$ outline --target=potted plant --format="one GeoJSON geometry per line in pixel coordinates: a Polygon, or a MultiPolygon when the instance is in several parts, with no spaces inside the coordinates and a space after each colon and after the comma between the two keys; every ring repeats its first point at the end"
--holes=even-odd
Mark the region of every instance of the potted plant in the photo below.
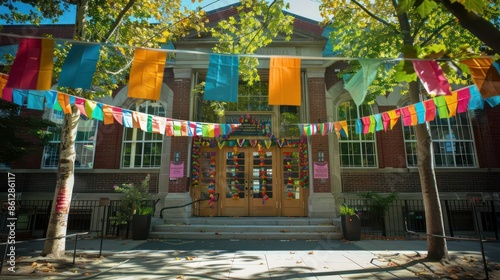
{"type": "Polygon", "coordinates": [[[359,241],[361,238],[361,224],[359,216],[356,213],[355,209],[345,204],[340,206],[341,224],[343,234],[345,239],[351,241],[359,241]]]}
{"type": "Polygon", "coordinates": [[[117,214],[117,223],[132,222],[132,239],[137,240],[145,240],[148,236],[151,224],[151,217],[153,213],[152,201],[154,196],[149,193],[149,182],[150,176],[149,173],[143,181],[142,181],[140,186],[137,186],[132,183],[127,183],[113,186],[115,191],[123,194],[121,201],[121,210],[117,214]]]}
{"type": "MultiPolygon", "coordinates": [[[[363,217],[369,219],[373,228],[382,231],[382,236],[387,236],[385,224],[385,217],[386,213],[390,208],[394,202],[398,199],[398,193],[394,192],[387,195],[382,195],[375,192],[370,191],[368,192],[361,193],[358,195],[364,199],[365,208],[366,212],[363,212],[363,217]]],[[[362,220],[365,221],[365,219],[362,220]]]]}

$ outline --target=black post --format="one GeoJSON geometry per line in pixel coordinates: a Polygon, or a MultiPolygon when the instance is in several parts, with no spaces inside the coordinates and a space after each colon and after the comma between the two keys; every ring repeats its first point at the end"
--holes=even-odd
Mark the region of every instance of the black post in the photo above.
{"type": "Polygon", "coordinates": [[[2,258],[0,265],[0,274],[2,273],[3,265],[5,261],[6,253],[7,255],[8,245],[9,245],[7,241],[6,242],[5,247],[2,258]]]}
{"type": "Polygon", "coordinates": [[[71,264],[75,265],[75,261],[76,255],[77,246],[78,236],[80,235],[76,234],[75,237],[74,253],[73,254],[73,263],[71,264]]]}
{"type": "Polygon", "coordinates": [[[495,239],[498,240],[499,240],[499,228],[498,221],[496,217],[497,217],[495,206],[495,201],[491,200],[493,201],[490,201],[491,206],[493,214],[493,222],[495,235],[495,239]]]}
{"type": "Polygon", "coordinates": [[[102,221],[101,234],[100,248],[100,252],[99,256],[102,256],[102,250],[104,235],[105,222],[106,214],[106,206],[104,206],[103,213],[102,221]]]}
{"type": "Polygon", "coordinates": [[[449,227],[450,236],[453,237],[454,237],[453,228],[453,222],[450,209],[448,202],[448,200],[444,200],[445,204],[446,211],[449,227]]]}
{"type": "Polygon", "coordinates": [[[479,238],[480,246],[483,262],[485,274],[485,279],[489,279],[488,267],[487,266],[484,250],[483,241],[480,227],[479,226],[475,204],[475,201],[471,201],[472,205],[473,215],[473,219],[477,234],[478,234],[479,238]]]}

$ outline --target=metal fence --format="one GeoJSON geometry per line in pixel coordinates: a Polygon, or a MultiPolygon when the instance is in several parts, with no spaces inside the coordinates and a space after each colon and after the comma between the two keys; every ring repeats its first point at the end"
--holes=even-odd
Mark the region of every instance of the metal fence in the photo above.
{"type": "MultiPolygon", "coordinates": [[[[91,233],[98,233],[100,236],[104,227],[104,236],[121,234],[119,230],[123,228],[128,229],[126,225],[120,226],[113,224],[112,218],[117,212],[121,211],[121,200],[110,200],[108,206],[101,206],[99,200],[75,200],[71,202],[67,228],[69,233],[85,231],[91,233]]],[[[52,200],[18,200],[17,212],[16,233],[22,238],[45,237],[49,221],[52,204],[52,200]]],[[[7,210],[3,209],[0,218],[0,234],[5,234],[7,231],[7,210]]]]}
{"type": "MultiPolygon", "coordinates": [[[[426,229],[424,205],[422,200],[399,199],[390,204],[386,210],[382,208],[372,204],[369,200],[358,197],[347,197],[337,202],[344,203],[349,206],[354,207],[360,217],[362,234],[374,236],[395,237],[400,237],[409,238],[405,225],[406,222],[408,230],[412,231],[425,233],[426,229]]],[[[441,200],[441,205],[445,229],[445,235],[453,237],[477,237],[477,232],[474,223],[474,218],[476,218],[483,238],[499,239],[500,212],[497,212],[500,207],[500,201],[490,200],[481,201],[459,200],[441,200]]]]}

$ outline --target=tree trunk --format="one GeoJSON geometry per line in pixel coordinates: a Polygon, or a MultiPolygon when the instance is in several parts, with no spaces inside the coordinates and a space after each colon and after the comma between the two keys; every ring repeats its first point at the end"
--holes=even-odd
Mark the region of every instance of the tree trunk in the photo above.
{"type": "Polygon", "coordinates": [[[80,114],[78,108],[72,104],[72,114],[65,114],[61,133],[60,152],[56,186],[47,232],[46,238],[49,238],[45,243],[42,255],[54,258],[60,258],[64,256],[66,238],[57,238],[66,235],[68,216],[70,209],[71,198],[74,185],[74,166],[76,155],[75,146],[75,142],[80,114]]]}
{"type": "MultiPolygon", "coordinates": [[[[418,156],[418,166],[426,220],[427,244],[427,258],[434,260],[448,259],[447,244],[444,238],[430,236],[432,235],[440,235],[444,236],[444,225],[441,206],[438,191],[434,168],[433,159],[432,143],[431,136],[426,124],[416,125],[417,148],[418,156]]],[[[412,104],[421,102],[419,91],[418,82],[410,82],[410,97],[412,104]]]]}

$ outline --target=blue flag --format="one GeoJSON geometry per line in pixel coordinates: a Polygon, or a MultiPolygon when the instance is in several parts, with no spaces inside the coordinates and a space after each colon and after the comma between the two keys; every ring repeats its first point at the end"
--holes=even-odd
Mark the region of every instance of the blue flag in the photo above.
{"type": "Polygon", "coordinates": [[[77,88],[90,89],[93,76],[95,72],[97,63],[99,58],[99,53],[101,45],[97,44],[73,44],[67,56],[63,65],[59,81],[59,85],[64,87],[77,88]]]}
{"type": "Polygon", "coordinates": [[[211,54],[207,73],[204,96],[204,100],[210,100],[230,102],[237,102],[238,98],[238,88],[239,76],[238,69],[239,63],[238,56],[225,55],[211,54]]]}

